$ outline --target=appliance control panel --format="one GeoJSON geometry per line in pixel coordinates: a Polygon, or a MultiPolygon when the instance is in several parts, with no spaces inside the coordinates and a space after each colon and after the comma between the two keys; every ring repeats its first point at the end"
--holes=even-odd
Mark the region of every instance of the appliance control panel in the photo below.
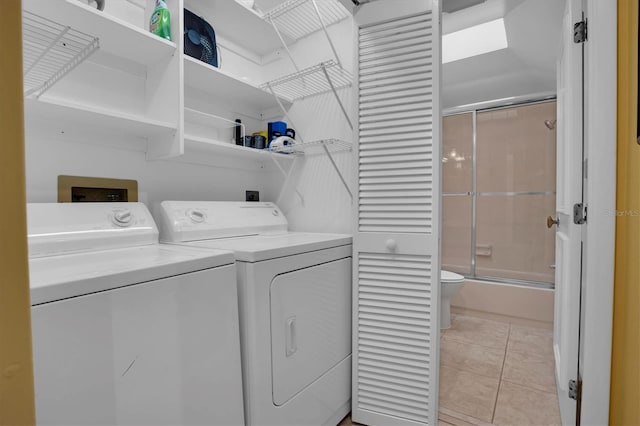
{"type": "Polygon", "coordinates": [[[275,204],[268,202],[220,202],[202,201],[198,202],[172,201],[163,201],[160,206],[160,216],[161,240],[168,242],[182,242],[218,238],[235,237],[268,233],[286,232],[288,228],[288,223],[286,218],[275,204]]]}
{"type": "Polygon", "coordinates": [[[30,257],[71,252],[154,244],[158,242],[158,231],[152,216],[143,203],[129,203],[108,202],[104,203],[28,203],[27,208],[28,236],[30,257]]]}

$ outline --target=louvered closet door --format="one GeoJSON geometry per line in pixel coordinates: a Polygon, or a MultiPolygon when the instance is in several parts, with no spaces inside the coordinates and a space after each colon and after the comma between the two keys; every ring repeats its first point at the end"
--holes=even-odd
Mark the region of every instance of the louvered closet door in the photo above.
{"type": "Polygon", "coordinates": [[[412,0],[373,1],[361,6],[355,15],[358,37],[356,45],[358,86],[357,166],[358,198],[354,232],[354,319],[352,418],[356,422],[372,425],[436,425],[438,410],[439,317],[440,141],[439,66],[440,60],[439,9],[436,1],[412,0]]]}

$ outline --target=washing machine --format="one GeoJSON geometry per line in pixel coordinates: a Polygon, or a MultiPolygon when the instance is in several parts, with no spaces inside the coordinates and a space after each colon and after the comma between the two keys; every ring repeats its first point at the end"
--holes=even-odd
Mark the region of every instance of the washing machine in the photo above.
{"type": "Polygon", "coordinates": [[[351,384],[351,323],[352,239],[350,235],[288,232],[288,220],[274,203],[256,202],[194,202],[164,201],[158,211],[161,241],[188,245],[197,248],[232,250],[235,255],[239,286],[240,328],[245,407],[245,419],[248,425],[336,425],[350,410],[351,384]]]}
{"type": "Polygon", "coordinates": [[[233,253],[159,244],[157,227],[147,208],[138,203],[28,204],[28,236],[36,413],[38,424],[127,425],[182,425],[191,424],[244,425],[235,265],[233,253]]]}

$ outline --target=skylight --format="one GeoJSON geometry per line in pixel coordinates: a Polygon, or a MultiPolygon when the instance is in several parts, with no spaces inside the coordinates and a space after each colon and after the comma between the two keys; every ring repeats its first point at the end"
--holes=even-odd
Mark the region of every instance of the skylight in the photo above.
{"type": "Polygon", "coordinates": [[[503,49],[508,47],[505,27],[503,17],[499,19],[471,27],[447,34],[442,37],[442,62],[447,63],[470,57],[503,49]]]}

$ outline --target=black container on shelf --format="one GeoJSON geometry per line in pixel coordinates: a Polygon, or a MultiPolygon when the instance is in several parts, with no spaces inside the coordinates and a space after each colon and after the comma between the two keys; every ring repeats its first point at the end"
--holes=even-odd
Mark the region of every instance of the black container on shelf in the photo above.
{"type": "Polygon", "coordinates": [[[241,120],[239,119],[235,119],[235,123],[237,123],[235,127],[235,141],[236,145],[244,146],[244,143],[242,135],[242,131],[241,120]]]}
{"type": "Polygon", "coordinates": [[[266,144],[266,138],[262,135],[258,134],[254,134],[253,137],[253,143],[255,148],[258,149],[264,149],[266,144]]]}

